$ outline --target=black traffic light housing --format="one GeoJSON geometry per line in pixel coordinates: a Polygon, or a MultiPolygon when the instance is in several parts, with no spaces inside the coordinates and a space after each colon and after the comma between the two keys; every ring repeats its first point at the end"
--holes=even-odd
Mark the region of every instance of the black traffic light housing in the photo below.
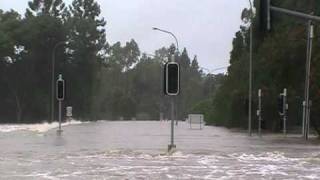
{"type": "Polygon", "coordinates": [[[278,96],[277,103],[278,111],[280,115],[283,115],[284,114],[283,109],[284,111],[284,96],[285,95],[281,94],[278,96]]]}
{"type": "Polygon", "coordinates": [[[270,9],[271,5],[271,0],[260,0],[259,14],[260,26],[260,31],[264,32],[272,30],[271,29],[271,13],[270,9]]]}
{"type": "Polygon", "coordinates": [[[61,78],[63,77],[59,77],[59,78],[56,82],[56,92],[57,100],[61,101],[64,100],[65,96],[65,81],[61,78]]]}
{"type": "Polygon", "coordinates": [[[165,64],[164,69],[164,94],[172,96],[178,95],[180,90],[180,68],[178,63],[174,62],[169,62],[165,64]]]}

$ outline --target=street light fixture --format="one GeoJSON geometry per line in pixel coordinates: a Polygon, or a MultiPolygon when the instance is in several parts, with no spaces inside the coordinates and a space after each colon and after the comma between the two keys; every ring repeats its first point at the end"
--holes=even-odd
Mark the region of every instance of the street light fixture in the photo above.
{"type": "Polygon", "coordinates": [[[172,32],[158,28],[154,27],[152,29],[154,30],[163,32],[171,35],[175,40],[177,48],[177,52],[179,52],[179,46],[177,38],[172,32]]]}
{"type": "MultiPolygon", "coordinates": [[[[172,95],[171,100],[171,143],[168,147],[168,151],[170,151],[168,152],[173,151],[171,150],[177,147],[174,145],[174,115],[175,110],[174,112],[174,98],[172,95]]],[[[154,27],[151,29],[158,31],[169,34],[170,35],[175,39],[176,45],[176,49],[178,55],[179,53],[179,46],[177,38],[172,32],[158,28],[154,27]]],[[[176,125],[178,125],[178,120],[176,120],[176,125]]]]}

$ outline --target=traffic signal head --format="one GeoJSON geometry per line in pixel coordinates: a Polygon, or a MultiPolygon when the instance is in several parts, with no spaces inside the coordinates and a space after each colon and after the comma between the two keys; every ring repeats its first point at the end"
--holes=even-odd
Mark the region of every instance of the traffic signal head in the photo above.
{"type": "Polygon", "coordinates": [[[278,100],[277,105],[279,114],[281,115],[285,112],[283,112],[284,108],[284,98],[283,94],[281,94],[278,96],[278,100]]]}
{"type": "Polygon", "coordinates": [[[61,78],[59,78],[56,83],[56,92],[57,100],[61,101],[64,100],[65,96],[65,83],[63,79],[61,78]]]}
{"type": "Polygon", "coordinates": [[[175,62],[169,62],[165,64],[164,77],[165,75],[164,88],[164,93],[167,95],[177,95],[179,94],[180,86],[180,73],[179,64],[175,62]]]}
{"type": "Polygon", "coordinates": [[[270,13],[271,0],[260,0],[259,18],[260,22],[260,30],[264,32],[266,31],[270,31],[271,29],[271,22],[270,24],[271,18],[271,11],[270,13]]]}

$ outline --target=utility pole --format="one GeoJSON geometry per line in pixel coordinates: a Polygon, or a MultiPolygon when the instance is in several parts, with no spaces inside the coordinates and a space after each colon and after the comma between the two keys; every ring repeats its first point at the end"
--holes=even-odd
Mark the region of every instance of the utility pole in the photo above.
{"type": "Polygon", "coordinates": [[[252,69],[253,49],[252,40],[253,42],[253,8],[251,0],[249,0],[251,13],[250,14],[250,51],[249,68],[249,96],[248,94],[249,99],[248,106],[248,135],[251,136],[252,134],[252,78],[252,69]]]}
{"type": "Polygon", "coordinates": [[[303,108],[303,120],[302,118],[303,124],[302,122],[303,130],[303,135],[306,140],[308,139],[309,130],[310,124],[310,110],[311,102],[309,99],[310,74],[310,70],[312,53],[312,41],[314,37],[313,21],[314,22],[320,22],[320,17],[312,14],[308,14],[283,8],[272,6],[270,2],[272,0],[260,0],[263,5],[262,7],[267,9],[267,15],[262,12],[261,17],[268,19],[267,20],[267,30],[270,30],[271,24],[271,19],[270,12],[273,11],[273,12],[285,14],[291,16],[302,19],[307,20],[307,52],[306,65],[305,84],[303,108]]]}
{"type": "Polygon", "coordinates": [[[311,59],[312,55],[312,46],[314,35],[314,31],[313,26],[311,20],[309,20],[307,26],[308,31],[306,32],[308,33],[307,38],[307,56],[306,67],[305,92],[304,97],[305,101],[303,108],[303,112],[304,116],[303,119],[304,133],[304,137],[307,141],[308,139],[310,123],[310,107],[311,105],[309,97],[310,78],[311,59]]]}

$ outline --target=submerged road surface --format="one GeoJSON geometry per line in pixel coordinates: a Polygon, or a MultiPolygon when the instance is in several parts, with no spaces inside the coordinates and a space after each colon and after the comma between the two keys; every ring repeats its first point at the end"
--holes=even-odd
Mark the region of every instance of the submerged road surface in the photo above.
{"type": "Polygon", "coordinates": [[[0,179],[72,179],[76,180],[83,179],[238,179],[320,179],[320,145],[316,139],[308,142],[303,141],[299,136],[290,136],[285,138],[280,135],[269,135],[261,137],[248,137],[245,133],[233,132],[224,128],[205,126],[203,130],[189,129],[189,125],[181,121],[176,128],[176,139],[177,151],[171,155],[165,155],[170,138],[170,122],[143,122],[139,121],[123,122],[100,121],[87,123],[73,122],[63,126],[64,133],[57,137],[56,130],[57,124],[17,125],[0,125],[0,179]]]}

